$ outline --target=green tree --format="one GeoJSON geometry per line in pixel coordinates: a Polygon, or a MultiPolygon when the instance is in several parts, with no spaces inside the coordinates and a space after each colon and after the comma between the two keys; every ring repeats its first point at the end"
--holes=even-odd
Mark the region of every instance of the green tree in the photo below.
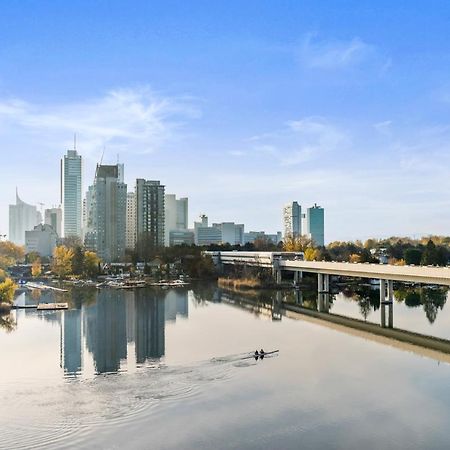
{"type": "Polygon", "coordinates": [[[406,249],[404,253],[404,257],[406,264],[410,265],[412,264],[416,265],[420,265],[422,257],[423,252],[420,248],[416,247],[409,247],[411,248],[406,249]]]}
{"type": "Polygon", "coordinates": [[[437,264],[438,258],[438,254],[436,249],[436,245],[434,243],[431,239],[429,239],[424,251],[422,255],[421,264],[424,265],[433,265],[437,264]]]}
{"type": "Polygon", "coordinates": [[[73,250],[72,269],[72,273],[75,275],[82,275],[84,271],[85,261],[85,254],[81,246],[76,246],[73,250]]]}

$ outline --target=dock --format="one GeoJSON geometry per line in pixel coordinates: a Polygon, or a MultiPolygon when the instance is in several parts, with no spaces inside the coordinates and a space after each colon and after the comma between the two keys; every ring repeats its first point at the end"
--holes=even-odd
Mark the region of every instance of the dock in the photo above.
{"type": "Polygon", "coordinates": [[[36,283],[27,282],[25,285],[27,288],[31,289],[48,290],[58,292],[68,292],[68,290],[55,287],[47,285],[36,283]]]}
{"type": "Polygon", "coordinates": [[[64,310],[68,309],[68,303],[39,303],[41,304],[37,305],[37,310],[64,310]]]}

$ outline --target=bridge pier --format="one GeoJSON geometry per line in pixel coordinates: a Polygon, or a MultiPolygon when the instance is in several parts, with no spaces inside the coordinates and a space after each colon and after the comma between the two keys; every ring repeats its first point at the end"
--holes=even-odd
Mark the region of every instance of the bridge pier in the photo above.
{"type": "Polygon", "coordinates": [[[301,271],[294,271],[294,286],[298,286],[300,283],[303,277],[303,272],[301,271]]]}
{"type": "Polygon", "coordinates": [[[329,291],[330,284],[329,280],[331,275],[318,273],[318,292],[321,293],[328,293],[329,291]]]}
{"type": "Polygon", "coordinates": [[[318,296],[318,304],[317,302],[319,312],[328,313],[330,309],[330,295],[327,293],[319,293],[318,296]]]}
{"type": "Polygon", "coordinates": [[[282,282],[282,273],[281,269],[276,269],[275,272],[275,281],[277,285],[280,285],[282,282]]]}
{"type": "Polygon", "coordinates": [[[384,280],[380,279],[380,299],[381,321],[381,328],[393,328],[393,280],[384,280]]]}

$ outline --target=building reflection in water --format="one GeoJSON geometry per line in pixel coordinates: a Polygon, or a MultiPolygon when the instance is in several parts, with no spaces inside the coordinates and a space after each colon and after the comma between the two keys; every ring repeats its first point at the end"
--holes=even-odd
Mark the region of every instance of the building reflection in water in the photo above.
{"type": "Polygon", "coordinates": [[[86,358],[92,358],[96,373],[119,372],[123,363],[129,365],[142,364],[149,359],[160,359],[165,353],[165,321],[175,321],[177,317],[188,317],[188,290],[157,292],[142,289],[131,291],[105,289],[98,291],[96,302],[92,305],[62,312],[61,329],[61,364],[66,375],[73,376],[79,375],[86,365],[86,358]]]}

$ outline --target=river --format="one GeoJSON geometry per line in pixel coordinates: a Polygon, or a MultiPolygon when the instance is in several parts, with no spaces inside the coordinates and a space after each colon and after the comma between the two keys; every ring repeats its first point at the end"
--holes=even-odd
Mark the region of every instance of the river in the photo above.
{"type": "MultiPolygon", "coordinates": [[[[301,318],[275,317],[262,301],[271,306],[276,293],[227,294],[211,284],[200,284],[194,287],[169,290],[139,289],[134,291],[75,289],[66,294],[24,292],[19,299],[21,303],[68,301],[71,309],[64,311],[17,310],[11,314],[12,322],[0,329],[0,449],[22,448],[233,449],[309,449],[448,448],[450,444],[450,366],[445,360],[372,340],[301,318]],[[250,353],[259,348],[279,350],[278,354],[259,360],[249,357],[250,353]]],[[[397,288],[394,304],[394,326],[443,338],[450,338],[450,307],[446,290],[397,288]]],[[[380,313],[377,290],[357,286],[332,295],[328,312],[379,323],[380,313]]],[[[304,291],[302,298],[303,307],[317,308],[317,295],[304,291]]],[[[299,299],[294,292],[282,292],[283,300],[294,303],[299,299]]]]}

